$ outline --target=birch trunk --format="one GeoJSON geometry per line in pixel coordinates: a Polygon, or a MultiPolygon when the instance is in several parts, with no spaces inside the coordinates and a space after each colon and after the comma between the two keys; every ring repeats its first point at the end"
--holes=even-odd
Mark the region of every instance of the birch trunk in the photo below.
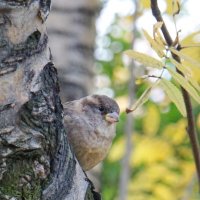
{"type": "Polygon", "coordinates": [[[57,72],[51,60],[51,54],[48,47],[48,39],[45,26],[45,21],[49,13],[50,5],[50,0],[1,0],[0,3],[0,199],[5,200],[10,199],[14,200],[39,199],[47,200],[78,199],[93,199],[93,194],[80,167],[77,163],[69,147],[62,121],[62,107],[59,96],[59,88],[57,76],[57,72]]]}
{"type": "Polygon", "coordinates": [[[53,55],[54,61],[58,67],[58,71],[59,79],[61,87],[61,97],[62,101],[68,101],[78,99],[91,93],[94,88],[93,80],[94,74],[93,70],[94,62],[94,49],[96,32],[95,29],[95,25],[96,15],[98,10],[99,4],[99,0],[78,0],[74,1],[68,0],[61,0],[57,1],[53,1],[52,11],[47,21],[48,32],[50,40],[50,44],[53,55]]]}

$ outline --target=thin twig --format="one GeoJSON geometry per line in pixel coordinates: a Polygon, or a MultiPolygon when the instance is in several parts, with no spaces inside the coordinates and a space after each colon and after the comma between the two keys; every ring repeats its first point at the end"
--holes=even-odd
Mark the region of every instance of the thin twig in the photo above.
{"type": "MultiPolygon", "coordinates": [[[[194,119],[193,115],[192,106],[189,94],[188,93],[185,89],[181,88],[186,108],[188,125],[187,130],[190,140],[192,147],[193,154],[195,161],[197,172],[198,179],[199,185],[199,190],[200,188],[200,149],[197,134],[195,128],[194,119]]],[[[169,47],[173,45],[173,41],[168,31],[164,21],[161,15],[157,2],[157,0],[151,0],[151,7],[153,16],[155,17],[157,21],[163,22],[163,24],[161,28],[163,35],[169,47]]],[[[173,58],[178,62],[180,63],[180,58],[176,55],[172,54],[173,58]]],[[[179,50],[181,49],[180,45],[178,45],[177,50],[179,50]]],[[[182,75],[183,75],[178,69],[177,71],[178,73],[182,75]]]]}

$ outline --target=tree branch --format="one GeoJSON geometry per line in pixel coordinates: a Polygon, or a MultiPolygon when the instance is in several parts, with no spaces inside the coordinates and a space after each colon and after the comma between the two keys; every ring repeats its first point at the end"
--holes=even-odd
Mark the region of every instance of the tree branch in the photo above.
{"type": "MultiPolygon", "coordinates": [[[[133,132],[132,127],[134,126],[134,122],[133,115],[127,115],[127,116],[125,128],[125,134],[126,140],[125,153],[122,162],[122,166],[120,178],[119,189],[119,199],[122,200],[126,200],[128,195],[128,184],[130,177],[130,160],[133,148],[133,144],[131,139],[133,135],[133,132]]],[[[135,99],[135,75],[134,77],[135,69],[135,64],[133,60],[132,60],[128,67],[130,75],[128,87],[129,105],[128,107],[131,107],[135,99]]],[[[136,26],[137,19],[139,15],[138,13],[139,7],[139,2],[136,0],[134,0],[133,3],[135,7],[135,10],[133,14],[133,20],[134,18],[133,27],[133,36],[137,35],[137,24],[136,26]]],[[[136,37],[133,37],[132,44],[133,49],[137,39],[136,37]]]]}
{"type": "MultiPolygon", "coordinates": [[[[192,106],[189,94],[188,93],[184,88],[181,88],[186,108],[188,125],[187,130],[190,140],[192,147],[193,154],[195,161],[197,172],[198,179],[199,185],[199,190],[200,188],[200,149],[197,134],[195,128],[194,119],[193,115],[192,106]]],[[[173,41],[168,31],[164,21],[161,15],[157,2],[157,0],[151,0],[151,7],[153,16],[155,17],[157,21],[159,21],[163,22],[163,24],[161,28],[162,32],[168,46],[172,46],[173,42],[173,41]]],[[[181,62],[179,57],[176,55],[172,54],[173,58],[178,62],[180,63],[181,62]]],[[[179,46],[178,44],[177,50],[180,50],[181,48],[180,44],[179,46]]],[[[184,76],[178,69],[177,72],[183,76],[184,76]]]]}

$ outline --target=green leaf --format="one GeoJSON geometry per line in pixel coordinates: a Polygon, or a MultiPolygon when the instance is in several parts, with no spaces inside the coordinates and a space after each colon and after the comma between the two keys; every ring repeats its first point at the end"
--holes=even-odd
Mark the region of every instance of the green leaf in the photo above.
{"type": "Polygon", "coordinates": [[[137,61],[144,65],[144,66],[148,66],[154,68],[162,69],[163,67],[163,63],[160,61],[143,53],[138,52],[133,50],[126,50],[128,51],[123,52],[127,55],[137,61]]]}
{"type": "Polygon", "coordinates": [[[185,75],[187,75],[191,76],[191,70],[190,69],[185,67],[185,66],[178,62],[174,59],[173,58],[169,58],[170,62],[174,65],[175,65],[175,67],[185,75]]]}
{"type": "Polygon", "coordinates": [[[170,62],[175,65],[178,70],[179,68],[179,72],[180,70],[186,77],[186,78],[196,90],[200,92],[200,87],[197,81],[192,77],[192,73],[190,69],[186,67],[182,64],[177,62],[175,59],[171,58],[170,57],[170,62]]]}
{"type": "Polygon", "coordinates": [[[134,103],[131,109],[127,108],[126,111],[126,113],[129,113],[134,111],[139,107],[145,103],[149,98],[150,93],[152,88],[156,86],[157,85],[159,81],[156,81],[155,83],[145,90],[138,100],[134,103]]]}
{"type": "Polygon", "coordinates": [[[200,97],[196,90],[193,87],[183,76],[174,71],[168,67],[166,67],[169,72],[174,79],[174,80],[178,82],[181,86],[182,87],[192,96],[194,100],[200,104],[200,97]]]}
{"type": "Polygon", "coordinates": [[[153,39],[151,37],[148,33],[147,31],[143,30],[144,35],[146,39],[147,39],[151,46],[153,50],[157,53],[160,58],[161,56],[161,58],[165,56],[164,52],[163,51],[165,48],[164,44],[162,47],[160,44],[159,44],[153,39]]]}
{"type": "Polygon", "coordinates": [[[197,61],[193,59],[189,56],[181,52],[176,50],[177,49],[171,48],[169,48],[171,52],[178,56],[182,59],[193,65],[195,67],[196,67],[200,68],[200,63],[197,61]]]}
{"type": "Polygon", "coordinates": [[[149,88],[144,91],[144,92],[140,97],[133,105],[131,109],[127,108],[126,111],[128,113],[135,111],[138,107],[142,105],[149,99],[149,95],[152,88],[150,86],[149,88]]]}
{"type": "Polygon", "coordinates": [[[177,108],[184,117],[186,117],[186,111],[183,97],[181,92],[180,89],[177,88],[174,84],[169,81],[165,79],[161,79],[159,85],[160,83],[161,88],[163,88],[166,93],[171,101],[175,104],[177,108]]]}
{"type": "Polygon", "coordinates": [[[199,92],[200,92],[200,87],[197,81],[192,77],[188,77],[188,79],[193,87],[199,92]]]}
{"type": "Polygon", "coordinates": [[[200,44],[196,44],[192,43],[193,44],[188,44],[180,47],[183,49],[186,48],[196,47],[200,47],[200,44]]]}

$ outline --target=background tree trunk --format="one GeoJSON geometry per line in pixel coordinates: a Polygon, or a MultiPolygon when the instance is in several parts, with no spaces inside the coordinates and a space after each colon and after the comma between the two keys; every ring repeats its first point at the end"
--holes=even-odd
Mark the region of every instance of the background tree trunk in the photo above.
{"type": "MultiPolygon", "coordinates": [[[[48,18],[47,23],[47,30],[49,37],[50,45],[53,56],[53,60],[58,68],[58,72],[59,80],[61,91],[61,98],[63,102],[81,98],[90,94],[94,91],[94,71],[93,69],[95,60],[94,59],[94,49],[95,45],[96,29],[95,25],[96,17],[99,11],[100,4],[99,0],[87,1],[89,0],[78,0],[74,1],[68,0],[61,0],[57,1],[55,0],[52,4],[51,14],[48,18]]],[[[100,182],[101,164],[86,173],[95,186],[95,188],[98,192],[100,189],[100,182]]]]}
{"type": "Polygon", "coordinates": [[[93,195],[82,171],[71,152],[66,138],[66,134],[62,122],[62,107],[59,96],[59,89],[56,69],[51,61],[51,57],[47,42],[47,36],[44,23],[49,13],[50,1],[48,0],[26,1],[10,0],[0,2],[0,95],[0,192],[0,199],[46,199],[50,200],[59,199],[93,199],[93,195]]]}
{"type": "Polygon", "coordinates": [[[95,38],[96,34],[95,27],[96,14],[98,10],[98,2],[100,1],[95,0],[91,1],[85,0],[78,0],[74,1],[68,0],[53,1],[52,11],[49,17],[47,26],[50,40],[50,44],[56,66],[58,66],[58,71],[59,79],[61,87],[61,100],[66,101],[78,99],[91,93],[94,88],[93,79],[94,75],[93,71],[94,61],[94,52],[95,38]]]}

